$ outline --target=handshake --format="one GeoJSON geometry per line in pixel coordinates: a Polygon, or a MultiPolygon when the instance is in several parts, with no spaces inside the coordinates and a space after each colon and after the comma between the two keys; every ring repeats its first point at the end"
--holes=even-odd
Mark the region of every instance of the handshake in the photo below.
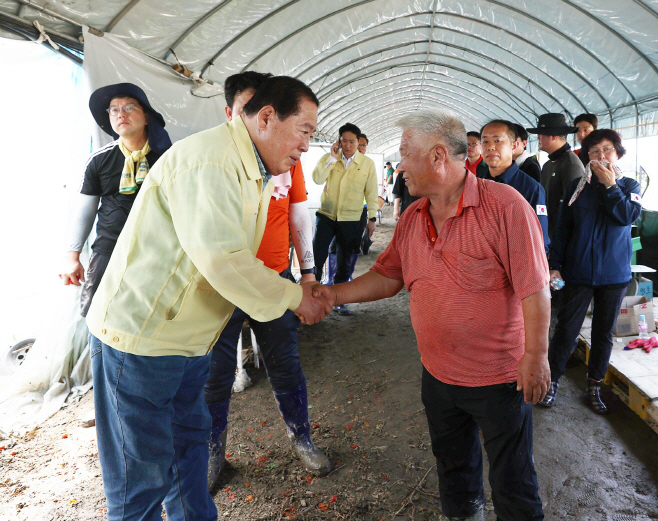
{"type": "Polygon", "coordinates": [[[317,282],[305,282],[301,284],[303,291],[303,296],[299,307],[294,310],[295,314],[306,324],[314,324],[324,319],[332,311],[333,306],[337,305],[337,296],[335,290],[330,286],[324,286],[317,282]]]}

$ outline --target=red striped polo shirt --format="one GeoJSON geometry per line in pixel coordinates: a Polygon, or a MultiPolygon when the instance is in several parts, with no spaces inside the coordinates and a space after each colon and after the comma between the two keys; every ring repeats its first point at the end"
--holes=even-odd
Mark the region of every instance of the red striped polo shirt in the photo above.
{"type": "Polygon", "coordinates": [[[401,216],[390,244],[371,269],[389,278],[403,281],[410,294],[410,313],[423,365],[436,378],[445,383],[469,387],[478,387],[516,381],[518,363],[524,352],[524,326],[521,300],[536,293],[549,283],[549,275],[541,228],[534,210],[516,190],[506,185],[480,179],[468,173],[457,214],[446,220],[438,235],[429,214],[430,202],[426,197],[412,204],[401,216]]]}

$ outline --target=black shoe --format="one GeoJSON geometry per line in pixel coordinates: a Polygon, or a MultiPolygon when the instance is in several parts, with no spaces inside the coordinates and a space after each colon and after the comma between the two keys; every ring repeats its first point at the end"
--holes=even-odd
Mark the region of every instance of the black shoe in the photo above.
{"type": "Polygon", "coordinates": [[[603,415],[609,413],[609,410],[605,404],[601,399],[600,392],[601,386],[601,382],[588,378],[588,385],[586,393],[587,398],[590,405],[595,413],[603,415]]]}
{"type": "Polygon", "coordinates": [[[550,386],[546,394],[542,400],[538,402],[538,405],[545,407],[552,407],[554,404],[556,399],[557,391],[559,387],[559,382],[551,382],[550,386]]]}

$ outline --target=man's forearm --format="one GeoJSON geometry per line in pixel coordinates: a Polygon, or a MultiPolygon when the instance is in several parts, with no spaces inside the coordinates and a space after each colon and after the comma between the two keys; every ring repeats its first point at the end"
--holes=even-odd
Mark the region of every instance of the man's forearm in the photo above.
{"type": "Polygon", "coordinates": [[[524,320],[525,334],[525,352],[531,354],[540,356],[546,354],[548,350],[548,333],[550,322],[550,314],[551,310],[550,301],[550,294],[547,286],[534,294],[522,300],[522,307],[524,320]]]}
{"type": "Polygon", "coordinates": [[[397,294],[403,288],[403,282],[393,279],[388,278],[374,271],[371,270],[350,282],[333,285],[332,287],[336,297],[336,305],[348,303],[365,302],[378,300],[391,297],[397,294]]]}

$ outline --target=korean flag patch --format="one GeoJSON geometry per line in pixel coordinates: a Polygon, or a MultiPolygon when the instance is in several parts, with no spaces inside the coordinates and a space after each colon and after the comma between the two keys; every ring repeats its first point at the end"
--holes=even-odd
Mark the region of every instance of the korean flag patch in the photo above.
{"type": "Polygon", "coordinates": [[[630,195],[631,197],[631,201],[637,203],[641,205],[641,197],[640,195],[635,193],[631,193],[630,195]]]}
{"type": "Polygon", "coordinates": [[[536,208],[536,212],[538,216],[547,216],[547,209],[545,205],[537,205],[536,208]]]}

